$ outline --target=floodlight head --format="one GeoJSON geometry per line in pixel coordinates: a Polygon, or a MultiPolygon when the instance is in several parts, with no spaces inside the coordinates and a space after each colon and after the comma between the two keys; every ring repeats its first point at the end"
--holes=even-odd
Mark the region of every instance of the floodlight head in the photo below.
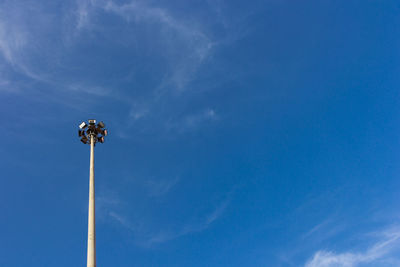
{"type": "Polygon", "coordinates": [[[87,127],[87,124],[84,122],[82,122],[79,126],[80,129],[83,129],[87,127]]]}
{"type": "Polygon", "coordinates": [[[108,130],[104,129],[105,125],[102,121],[97,124],[95,119],[89,119],[87,123],[86,122],[82,122],[79,126],[78,134],[82,143],[87,144],[91,144],[93,139],[93,145],[97,142],[104,143],[105,139],[104,137],[107,136],[107,131],[108,130]]]}
{"type": "Polygon", "coordinates": [[[105,126],[105,125],[101,120],[98,124],[98,125],[100,128],[104,128],[105,126]]]}
{"type": "Polygon", "coordinates": [[[101,129],[97,132],[103,136],[107,136],[107,130],[105,129],[101,129]]]}

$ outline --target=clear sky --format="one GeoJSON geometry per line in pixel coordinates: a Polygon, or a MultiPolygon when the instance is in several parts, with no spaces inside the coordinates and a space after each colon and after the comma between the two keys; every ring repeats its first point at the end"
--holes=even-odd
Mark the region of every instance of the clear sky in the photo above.
{"type": "Polygon", "coordinates": [[[81,144],[77,136],[78,124],[90,118],[104,121],[110,133],[105,143],[96,146],[97,266],[302,266],[307,267],[400,266],[400,152],[400,1],[345,0],[339,1],[328,0],[290,1],[286,0],[244,1],[207,0],[203,1],[171,0],[151,1],[115,0],[41,1],[1,0],[0,5],[0,171],[0,266],[17,266],[86,266],[89,146],[81,144]]]}

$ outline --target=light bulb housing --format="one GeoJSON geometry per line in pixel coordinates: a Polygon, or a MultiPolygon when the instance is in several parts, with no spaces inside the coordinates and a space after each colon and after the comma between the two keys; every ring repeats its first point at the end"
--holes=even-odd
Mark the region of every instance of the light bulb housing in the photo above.
{"type": "Polygon", "coordinates": [[[101,128],[105,128],[105,126],[104,122],[100,121],[97,125],[101,128]]]}
{"type": "Polygon", "coordinates": [[[85,129],[87,126],[86,122],[82,122],[79,126],[80,129],[85,129]]]}
{"type": "Polygon", "coordinates": [[[79,126],[78,133],[79,138],[80,136],[80,141],[85,144],[91,144],[93,138],[93,145],[97,142],[102,143],[104,143],[105,139],[105,137],[108,133],[106,129],[104,128],[105,126],[104,122],[100,121],[97,125],[95,119],[89,119],[87,123],[86,122],[82,122],[79,126]]]}

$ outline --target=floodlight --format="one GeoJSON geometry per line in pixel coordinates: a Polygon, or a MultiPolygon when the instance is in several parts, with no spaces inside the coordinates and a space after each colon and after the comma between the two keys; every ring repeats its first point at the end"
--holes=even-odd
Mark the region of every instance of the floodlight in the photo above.
{"type": "Polygon", "coordinates": [[[84,122],[82,122],[79,126],[80,129],[83,129],[87,127],[87,124],[84,122]]]}
{"type": "Polygon", "coordinates": [[[98,124],[98,125],[100,128],[104,128],[105,126],[105,125],[101,120],[98,124]]]}
{"type": "Polygon", "coordinates": [[[98,133],[102,135],[102,136],[106,136],[107,134],[107,130],[103,129],[98,129],[98,133]]]}
{"type": "Polygon", "coordinates": [[[104,143],[105,139],[104,137],[107,135],[107,131],[108,130],[104,129],[105,125],[104,122],[100,121],[97,125],[95,119],[89,119],[87,123],[86,122],[82,122],[79,126],[78,134],[81,139],[81,142],[85,144],[92,144],[91,140],[93,139],[93,146],[96,142],[103,143],[104,143]]]}

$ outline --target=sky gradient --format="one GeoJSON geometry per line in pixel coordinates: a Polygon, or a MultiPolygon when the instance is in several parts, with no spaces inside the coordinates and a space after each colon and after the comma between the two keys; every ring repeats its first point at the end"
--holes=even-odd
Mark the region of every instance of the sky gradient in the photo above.
{"type": "Polygon", "coordinates": [[[138,1],[106,0],[48,1],[1,0],[0,5],[0,119],[2,123],[0,157],[0,266],[86,266],[87,211],[88,207],[89,149],[78,140],[77,132],[80,122],[92,118],[104,121],[110,133],[105,143],[97,145],[95,150],[96,180],[97,266],[236,266],[373,267],[400,266],[400,217],[399,208],[400,138],[400,3],[392,0],[300,1],[277,0],[233,1],[216,0],[194,1],[138,1]]]}

